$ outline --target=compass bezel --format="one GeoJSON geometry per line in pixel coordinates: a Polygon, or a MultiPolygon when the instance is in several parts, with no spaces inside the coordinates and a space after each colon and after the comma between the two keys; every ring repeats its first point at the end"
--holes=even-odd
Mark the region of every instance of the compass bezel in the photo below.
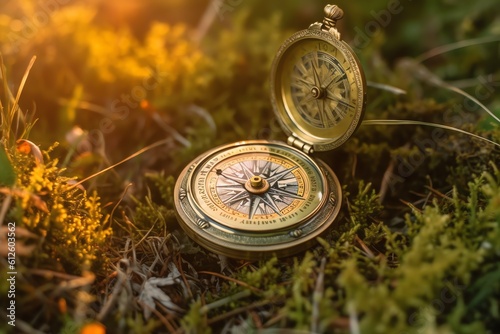
{"type": "Polygon", "coordinates": [[[345,143],[353,134],[359,126],[364,115],[366,103],[366,80],[359,60],[349,45],[338,39],[330,33],[317,28],[312,27],[298,32],[294,34],[283,43],[277,53],[272,65],[270,80],[271,103],[275,114],[282,128],[287,135],[299,138],[301,141],[312,146],[315,151],[325,151],[334,149],[345,143]],[[345,126],[332,126],[329,130],[329,135],[325,137],[325,131],[308,126],[302,122],[297,106],[292,105],[288,102],[286,89],[281,81],[281,73],[287,70],[282,68],[289,51],[293,48],[307,40],[316,41],[322,43],[326,43],[342,54],[348,62],[348,66],[352,69],[352,78],[357,90],[356,98],[356,107],[351,121],[345,126]]]}
{"type": "Polygon", "coordinates": [[[323,162],[311,158],[299,150],[280,142],[255,140],[235,143],[218,147],[197,158],[186,167],[180,175],[174,190],[175,196],[174,200],[179,223],[183,230],[196,242],[211,251],[231,257],[253,260],[267,257],[273,254],[280,256],[287,256],[309,248],[315,241],[316,237],[323,233],[334,221],[339,212],[341,204],[341,189],[339,181],[331,169],[323,162]],[[192,189],[192,182],[200,165],[204,164],[216,154],[242,145],[261,146],[271,145],[289,151],[293,154],[312,161],[323,179],[324,187],[324,198],[315,210],[314,214],[290,224],[285,228],[263,231],[247,231],[233,228],[223,224],[211,217],[197,201],[194,194],[197,189],[192,189]]]}

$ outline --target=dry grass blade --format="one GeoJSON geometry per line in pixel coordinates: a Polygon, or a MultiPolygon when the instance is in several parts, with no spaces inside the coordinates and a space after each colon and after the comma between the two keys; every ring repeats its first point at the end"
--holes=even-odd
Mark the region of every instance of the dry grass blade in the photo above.
{"type": "MultiPolygon", "coordinates": [[[[284,302],[281,300],[263,300],[248,305],[235,308],[221,314],[208,319],[207,323],[210,325],[227,319],[232,317],[240,313],[247,312],[253,309],[265,306],[269,306],[270,304],[284,302]]],[[[277,321],[279,321],[285,315],[279,314],[277,321]]],[[[264,333],[267,329],[262,329],[257,332],[260,333],[264,333]]],[[[287,329],[287,333],[292,333],[293,330],[287,329]]],[[[264,324],[263,327],[264,327],[269,324],[264,324]]],[[[311,332],[306,332],[309,333],[311,332]]]]}
{"type": "Polygon", "coordinates": [[[108,167],[88,177],[83,179],[76,183],[70,186],[67,190],[70,190],[87,181],[108,171],[134,158],[152,149],[168,143],[170,142],[170,138],[166,138],[166,139],[161,140],[154,143],[150,145],[145,147],[124,159],[119,162],[108,167]]]}
{"type": "Polygon", "coordinates": [[[367,81],[367,86],[370,87],[378,89],[387,91],[396,95],[404,95],[408,93],[404,90],[397,87],[391,85],[367,81]]]}
{"type": "Polygon", "coordinates": [[[3,94],[6,98],[7,107],[5,106],[6,110],[4,110],[4,105],[0,100],[1,120],[0,127],[3,133],[3,138],[4,143],[9,143],[12,134],[16,138],[18,138],[19,125],[22,122],[24,126],[24,136],[28,133],[31,128],[32,124],[27,124],[26,117],[20,110],[18,103],[30,72],[36,59],[36,55],[32,57],[24,73],[15,97],[13,95],[9,87],[7,80],[6,69],[3,62],[3,59],[0,54],[0,78],[3,82],[3,94]],[[15,132],[13,126],[15,117],[16,119],[15,132]],[[16,117],[17,112],[17,119],[16,117]]]}
{"type": "Polygon", "coordinates": [[[198,274],[206,274],[216,276],[233,282],[251,290],[255,292],[262,292],[262,290],[252,286],[244,282],[227,276],[213,272],[205,271],[199,271],[198,274]]]}
{"type": "Polygon", "coordinates": [[[394,125],[398,126],[403,125],[416,125],[432,127],[439,128],[460,133],[464,134],[477,139],[488,143],[500,148],[500,144],[488,139],[470,132],[457,128],[441,124],[428,122],[409,120],[366,120],[362,122],[362,125],[394,125]]]}
{"type": "Polygon", "coordinates": [[[417,57],[414,59],[419,63],[427,60],[438,55],[458,49],[467,47],[486,43],[499,42],[500,38],[499,36],[488,36],[474,39],[470,39],[457,42],[458,43],[453,43],[437,47],[428,51],[417,57]]]}
{"type": "Polygon", "coordinates": [[[320,319],[320,302],[324,297],[324,278],[325,272],[324,274],[326,263],[326,259],[324,256],[321,261],[321,266],[320,264],[319,273],[316,282],[315,288],[313,294],[312,301],[313,301],[312,305],[311,318],[311,333],[315,333],[319,331],[320,319]]]}
{"type": "Polygon", "coordinates": [[[221,9],[221,7],[223,4],[223,0],[212,0],[207,7],[197,28],[194,34],[193,39],[196,43],[199,43],[207,33],[214,22],[215,18],[221,9]]]}
{"type": "MultiPolygon", "coordinates": [[[[14,112],[19,109],[19,107],[18,103],[23,90],[25,85],[30,71],[36,60],[36,56],[33,56],[30,61],[26,70],[23,76],[19,87],[12,108],[11,115],[12,119],[14,116],[14,112]]],[[[16,135],[18,130],[20,119],[22,116],[24,122],[24,115],[20,112],[18,112],[17,115],[16,133],[16,135]]]]}
{"type": "Polygon", "coordinates": [[[413,204],[409,202],[405,201],[401,199],[400,198],[400,202],[409,207],[412,211],[417,212],[420,214],[422,214],[423,211],[419,209],[413,204]]]}
{"type": "Polygon", "coordinates": [[[395,162],[392,158],[391,160],[383,175],[381,184],[379,192],[379,203],[382,204],[387,194],[388,189],[391,181],[391,177],[393,174],[395,166],[395,162]]]}
{"type": "Polygon", "coordinates": [[[184,137],[176,130],[172,127],[166,123],[164,122],[159,113],[155,112],[153,112],[152,117],[155,122],[167,133],[171,136],[181,144],[186,147],[190,147],[191,145],[190,141],[184,137]]]}
{"type": "Polygon", "coordinates": [[[416,78],[426,82],[432,85],[452,91],[461,95],[469,99],[475,103],[479,106],[493,118],[500,123],[500,119],[490,110],[477,99],[461,89],[450,84],[445,82],[425,66],[419,63],[413,59],[404,59],[401,63],[404,68],[412,73],[416,78]]]}
{"type": "Polygon", "coordinates": [[[447,83],[443,82],[442,87],[452,91],[461,95],[469,99],[478,105],[485,111],[493,118],[498,122],[500,123],[500,118],[497,116],[484,105],[476,98],[459,88],[451,85],[447,83]]]}
{"type": "Polygon", "coordinates": [[[202,314],[206,314],[210,311],[229,304],[233,302],[237,301],[243,298],[249,297],[251,294],[250,290],[245,290],[235,294],[215,301],[209,304],[205,305],[200,308],[200,313],[202,314]]]}

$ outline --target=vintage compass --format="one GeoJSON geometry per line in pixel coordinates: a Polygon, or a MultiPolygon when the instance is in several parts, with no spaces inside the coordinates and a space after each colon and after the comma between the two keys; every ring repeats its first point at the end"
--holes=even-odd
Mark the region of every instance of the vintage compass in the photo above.
{"type": "Polygon", "coordinates": [[[234,258],[257,259],[273,254],[286,256],[308,248],[315,239],[333,223],[340,209],[341,201],[341,187],[335,174],[325,163],[310,156],[314,151],[331,150],[343,144],[355,131],[363,115],[365,103],[365,80],[359,61],[348,45],[341,40],[335,24],[343,15],[343,11],[335,5],[326,5],[324,22],[312,24],[308,29],[297,32],[284,42],[277,54],[272,67],[271,80],[271,99],[274,111],[288,137],[287,143],[272,141],[254,140],[234,143],[213,149],[198,157],[183,170],[177,181],[174,192],[176,208],[180,225],[192,239],[209,250],[234,258]]]}

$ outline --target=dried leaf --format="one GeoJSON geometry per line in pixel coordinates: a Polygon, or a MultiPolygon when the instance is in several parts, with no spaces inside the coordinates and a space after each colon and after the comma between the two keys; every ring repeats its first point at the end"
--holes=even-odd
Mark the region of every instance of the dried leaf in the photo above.
{"type": "Polygon", "coordinates": [[[165,286],[172,285],[176,283],[176,281],[173,277],[157,278],[154,277],[147,280],[144,285],[142,290],[139,296],[139,301],[145,305],[144,310],[144,316],[147,320],[151,316],[152,310],[156,308],[155,304],[155,300],[162,304],[168,309],[175,311],[182,312],[184,310],[172,302],[171,298],[167,294],[166,296],[165,292],[159,288],[165,286]]]}
{"type": "Polygon", "coordinates": [[[37,165],[42,164],[44,163],[43,156],[39,147],[32,142],[28,140],[23,139],[19,139],[16,143],[18,152],[26,154],[30,154],[31,153],[35,159],[35,161],[37,165]]]}

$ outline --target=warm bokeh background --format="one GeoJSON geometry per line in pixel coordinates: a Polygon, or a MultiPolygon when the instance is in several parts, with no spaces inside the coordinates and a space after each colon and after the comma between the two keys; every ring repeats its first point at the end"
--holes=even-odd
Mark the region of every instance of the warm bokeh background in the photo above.
{"type": "MultiPolygon", "coordinates": [[[[195,147],[186,159],[216,144],[251,138],[280,137],[279,131],[269,131],[271,106],[268,97],[268,85],[270,65],[277,48],[290,33],[305,28],[312,22],[322,19],[324,2],[292,0],[285,3],[258,0],[192,1],[146,0],[103,1],[97,0],[53,0],[37,1],[21,0],[4,3],[0,13],[0,49],[10,82],[13,86],[19,82],[31,57],[38,56],[21,99],[23,110],[34,111],[38,122],[30,137],[44,146],[62,140],[75,125],[92,136],[92,146],[103,146],[110,161],[117,161],[140,148],[170,134],[167,127],[173,127],[195,147]]],[[[417,119],[424,117],[413,111],[398,111],[397,115],[384,115],[384,111],[396,101],[420,101],[433,98],[440,102],[460,97],[424,82],[433,78],[417,74],[417,57],[434,48],[470,39],[479,40],[476,44],[431,58],[423,63],[434,76],[473,91],[480,82],[478,77],[497,73],[498,43],[490,42],[500,31],[500,20],[495,0],[463,3],[452,1],[395,1],[378,0],[367,2],[339,2],[346,15],[338,24],[343,37],[355,50],[363,63],[368,81],[392,85],[407,91],[406,96],[398,99],[393,94],[370,88],[367,118],[402,118],[417,119]]],[[[175,166],[167,172],[175,172],[187,161],[170,158],[178,155],[177,148],[182,149],[183,142],[176,141],[174,150],[154,153],[146,163],[145,168],[170,165],[175,166]]],[[[498,110],[499,102],[492,97],[485,101],[491,109],[498,110]]]]}

